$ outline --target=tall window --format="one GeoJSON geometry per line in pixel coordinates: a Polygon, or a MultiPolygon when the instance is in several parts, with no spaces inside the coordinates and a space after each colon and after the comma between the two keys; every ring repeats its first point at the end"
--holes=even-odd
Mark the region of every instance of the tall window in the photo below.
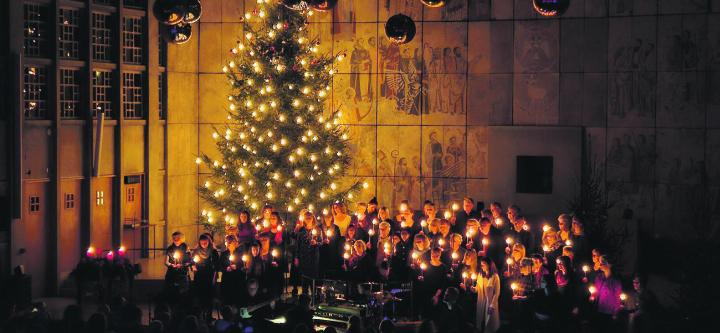
{"type": "Polygon", "coordinates": [[[58,56],[62,58],[77,59],[79,58],[79,28],[79,17],[78,10],[61,8],[58,12],[58,49],[57,47],[58,56]]]}
{"type": "Polygon", "coordinates": [[[112,29],[112,17],[110,14],[94,13],[92,15],[92,42],[93,60],[98,61],[106,61],[108,62],[113,60],[113,55],[112,51],[113,45],[112,36],[113,38],[112,29]]]}
{"type": "Polygon", "coordinates": [[[124,0],[124,5],[125,7],[134,8],[144,9],[144,8],[146,1],[147,0],[124,0]]]}
{"type": "Polygon", "coordinates": [[[143,101],[143,73],[129,73],[123,73],[123,97],[122,95],[123,103],[124,117],[130,119],[142,119],[144,114],[143,101]]]}
{"type": "Polygon", "coordinates": [[[49,48],[48,43],[51,38],[48,23],[53,21],[49,18],[48,8],[37,4],[27,3],[29,4],[24,4],[24,52],[25,56],[36,57],[47,57],[49,48]]]}
{"type": "Polygon", "coordinates": [[[123,61],[132,64],[143,64],[143,18],[139,17],[123,17],[123,61]]]}
{"type": "Polygon", "coordinates": [[[25,119],[46,119],[47,115],[47,80],[46,69],[42,67],[32,66],[27,66],[24,68],[23,85],[23,93],[24,113],[25,119]]]}
{"type": "Polygon", "coordinates": [[[92,81],[93,85],[93,117],[97,117],[99,112],[104,112],[106,118],[113,118],[112,101],[112,78],[113,72],[107,71],[95,70],[92,81]]]}
{"type": "Polygon", "coordinates": [[[60,92],[59,99],[61,110],[61,118],[79,118],[80,116],[79,108],[80,96],[79,89],[80,91],[79,80],[79,71],[74,69],[59,69],[60,85],[60,92]]]}

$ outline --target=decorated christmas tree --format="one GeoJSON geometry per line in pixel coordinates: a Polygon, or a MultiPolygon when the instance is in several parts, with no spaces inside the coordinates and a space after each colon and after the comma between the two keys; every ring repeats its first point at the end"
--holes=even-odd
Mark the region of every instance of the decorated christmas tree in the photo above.
{"type": "Polygon", "coordinates": [[[232,59],[223,67],[232,88],[228,100],[228,121],[223,128],[215,128],[213,135],[222,160],[214,160],[204,153],[196,159],[197,164],[205,163],[211,169],[211,176],[199,190],[199,195],[213,207],[204,207],[200,220],[209,230],[218,230],[227,223],[234,223],[239,212],[246,210],[256,216],[267,203],[279,211],[292,212],[306,208],[311,210],[329,206],[332,202],[352,200],[364,184],[359,181],[342,187],[340,182],[350,163],[347,128],[339,124],[340,113],[336,111],[325,112],[326,99],[330,98],[332,77],[335,72],[334,61],[342,61],[346,54],[318,55],[318,38],[308,36],[307,19],[314,12],[305,5],[292,9],[274,0],[257,0],[257,8],[245,14],[243,26],[245,34],[232,52],[232,59]]]}

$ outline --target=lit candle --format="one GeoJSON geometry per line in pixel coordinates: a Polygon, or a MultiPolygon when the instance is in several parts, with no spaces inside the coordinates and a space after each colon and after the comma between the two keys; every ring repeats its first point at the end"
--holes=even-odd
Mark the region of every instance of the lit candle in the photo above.
{"type": "Polygon", "coordinates": [[[546,257],[548,252],[550,251],[550,247],[546,245],[543,245],[542,250],[543,248],[543,256],[546,257]]]}
{"type": "Polygon", "coordinates": [[[277,258],[279,254],[278,250],[274,249],[271,251],[271,255],[273,258],[277,258]]]}
{"type": "Polygon", "coordinates": [[[514,261],[512,258],[508,258],[506,259],[507,271],[508,275],[510,274],[510,270],[512,265],[513,265],[514,261]]]}
{"type": "Polygon", "coordinates": [[[568,246],[572,246],[573,244],[573,243],[571,239],[567,239],[565,242],[565,245],[568,246]]]}
{"type": "Polygon", "coordinates": [[[195,255],[193,258],[193,262],[196,264],[199,264],[201,261],[201,259],[199,255],[195,255]]]}
{"type": "Polygon", "coordinates": [[[421,275],[421,277],[424,277],[424,272],[427,268],[427,264],[425,262],[421,262],[423,263],[420,263],[421,275]]]}
{"type": "Polygon", "coordinates": [[[486,252],[487,252],[487,248],[489,244],[489,239],[485,237],[483,237],[482,240],[483,251],[483,255],[487,255],[486,252]]]}
{"type": "Polygon", "coordinates": [[[113,251],[108,251],[106,255],[106,259],[109,260],[113,260],[114,255],[113,251]]]}
{"type": "Polygon", "coordinates": [[[399,209],[401,213],[405,213],[407,211],[408,207],[408,205],[404,203],[402,203],[399,208],[399,209]]]}
{"type": "Polygon", "coordinates": [[[525,224],[522,226],[522,230],[527,231],[529,231],[530,228],[529,225],[525,224]]]}
{"type": "Polygon", "coordinates": [[[512,282],[510,286],[513,294],[513,296],[517,296],[518,284],[516,282],[512,282]]]}
{"type": "Polygon", "coordinates": [[[438,245],[442,247],[443,246],[445,245],[445,240],[443,238],[439,238],[438,241],[438,245]]]}
{"type": "Polygon", "coordinates": [[[546,224],[544,224],[542,230],[543,228],[543,232],[548,232],[550,230],[550,226],[546,224]]]}
{"type": "Polygon", "coordinates": [[[501,218],[497,218],[496,220],[495,218],[495,223],[497,227],[499,227],[503,225],[503,220],[501,218]]]}
{"type": "Polygon", "coordinates": [[[590,270],[590,269],[589,265],[583,265],[582,268],[582,270],[584,274],[585,278],[587,278],[587,275],[590,270]]]}
{"type": "Polygon", "coordinates": [[[243,254],[245,255],[242,255],[241,260],[245,263],[247,263],[249,259],[249,256],[247,254],[243,254]]]}
{"type": "Polygon", "coordinates": [[[453,261],[457,261],[459,258],[459,254],[456,252],[452,252],[451,257],[453,261]]]}
{"type": "Polygon", "coordinates": [[[595,286],[594,285],[590,285],[588,288],[588,290],[590,294],[590,299],[593,300],[594,300],[595,292],[596,294],[597,290],[595,286]]]}
{"type": "Polygon", "coordinates": [[[624,303],[627,299],[627,295],[625,293],[621,293],[619,297],[621,301],[622,302],[624,303]]]}
{"type": "Polygon", "coordinates": [[[228,258],[230,263],[231,263],[231,264],[235,262],[235,258],[236,259],[234,254],[230,254],[228,258]]]}
{"type": "Polygon", "coordinates": [[[451,207],[452,211],[458,211],[459,209],[459,205],[457,203],[453,203],[451,207]]]}
{"type": "Polygon", "coordinates": [[[95,257],[96,253],[96,249],[94,247],[90,246],[87,250],[86,253],[87,257],[91,258],[95,257]]]}
{"type": "Polygon", "coordinates": [[[329,230],[326,230],[325,234],[327,239],[330,239],[332,237],[333,233],[331,229],[327,229],[329,230]]]}
{"type": "Polygon", "coordinates": [[[344,250],[346,251],[350,251],[351,250],[351,246],[350,244],[346,242],[344,246],[344,250]]]}
{"type": "Polygon", "coordinates": [[[173,255],[173,258],[176,264],[179,264],[179,260],[181,259],[181,252],[179,251],[175,251],[173,255]]]}
{"type": "Polygon", "coordinates": [[[446,219],[450,219],[452,217],[452,213],[448,210],[447,209],[444,213],[445,220],[446,219]]]}
{"type": "Polygon", "coordinates": [[[268,228],[270,226],[270,222],[266,219],[264,219],[262,223],[263,227],[264,228],[268,228]]]}
{"type": "Polygon", "coordinates": [[[469,278],[469,273],[468,275],[467,271],[463,271],[462,274],[462,278],[463,282],[467,287],[468,283],[467,279],[469,278]]]}
{"type": "Polygon", "coordinates": [[[117,251],[120,256],[125,256],[126,252],[126,248],[124,246],[120,246],[117,251]]]}

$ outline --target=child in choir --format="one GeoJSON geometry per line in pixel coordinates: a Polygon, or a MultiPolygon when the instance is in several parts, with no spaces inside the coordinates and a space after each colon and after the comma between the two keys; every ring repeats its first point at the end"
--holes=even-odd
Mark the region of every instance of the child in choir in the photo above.
{"type": "Polygon", "coordinates": [[[215,289],[216,273],[219,263],[219,255],[215,248],[210,235],[206,233],[199,237],[197,247],[191,252],[192,264],[191,268],[194,274],[193,284],[193,288],[195,295],[203,309],[203,316],[207,319],[211,319],[213,299],[215,289]]]}
{"type": "Polygon", "coordinates": [[[249,244],[255,240],[255,236],[257,231],[255,227],[253,226],[249,212],[243,210],[238,217],[237,231],[236,236],[238,237],[238,241],[242,248],[248,248],[249,244]]]}
{"type": "Polygon", "coordinates": [[[222,300],[225,305],[240,305],[244,304],[246,287],[246,272],[242,258],[244,254],[235,235],[227,235],[225,238],[225,244],[226,250],[221,253],[219,261],[219,265],[221,274],[221,281],[220,288],[222,300]]]}
{"type": "Polygon", "coordinates": [[[283,248],[284,250],[284,227],[283,222],[278,212],[272,212],[270,216],[269,223],[269,227],[266,233],[267,233],[270,238],[272,245],[276,247],[283,248]]]}
{"type": "Polygon", "coordinates": [[[264,290],[272,297],[278,297],[282,293],[284,282],[283,271],[282,267],[286,266],[282,256],[282,252],[280,247],[271,247],[272,244],[270,240],[271,235],[265,234],[260,234],[258,238],[260,243],[260,248],[259,259],[262,263],[263,267],[263,276],[259,279],[262,290],[264,290]]]}
{"type": "Polygon", "coordinates": [[[190,261],[187,244],[185,242],[185,238],[182,232],[177,231],[172,233],[172,239],[173,243],[166,249],[165,262],[167,269],[165,277],[165,293],[169,301],[177,301],[181,295],[185,294],[189,288],[189,283],[188,268],[190,265],[190,261]]]}

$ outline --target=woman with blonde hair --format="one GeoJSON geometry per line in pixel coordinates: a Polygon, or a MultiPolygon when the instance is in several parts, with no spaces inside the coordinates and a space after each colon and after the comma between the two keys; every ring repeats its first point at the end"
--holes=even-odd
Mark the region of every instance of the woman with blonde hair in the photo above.
{"type": "Polygon", "coordinates": [[[347,206],[341,202],[337,202],[332,205],[332,214],[335,225],[340,229],[340,233],[345,237],[347,229],[351,222],[352,218],[351,216],[347,214],[347,206]]]}

